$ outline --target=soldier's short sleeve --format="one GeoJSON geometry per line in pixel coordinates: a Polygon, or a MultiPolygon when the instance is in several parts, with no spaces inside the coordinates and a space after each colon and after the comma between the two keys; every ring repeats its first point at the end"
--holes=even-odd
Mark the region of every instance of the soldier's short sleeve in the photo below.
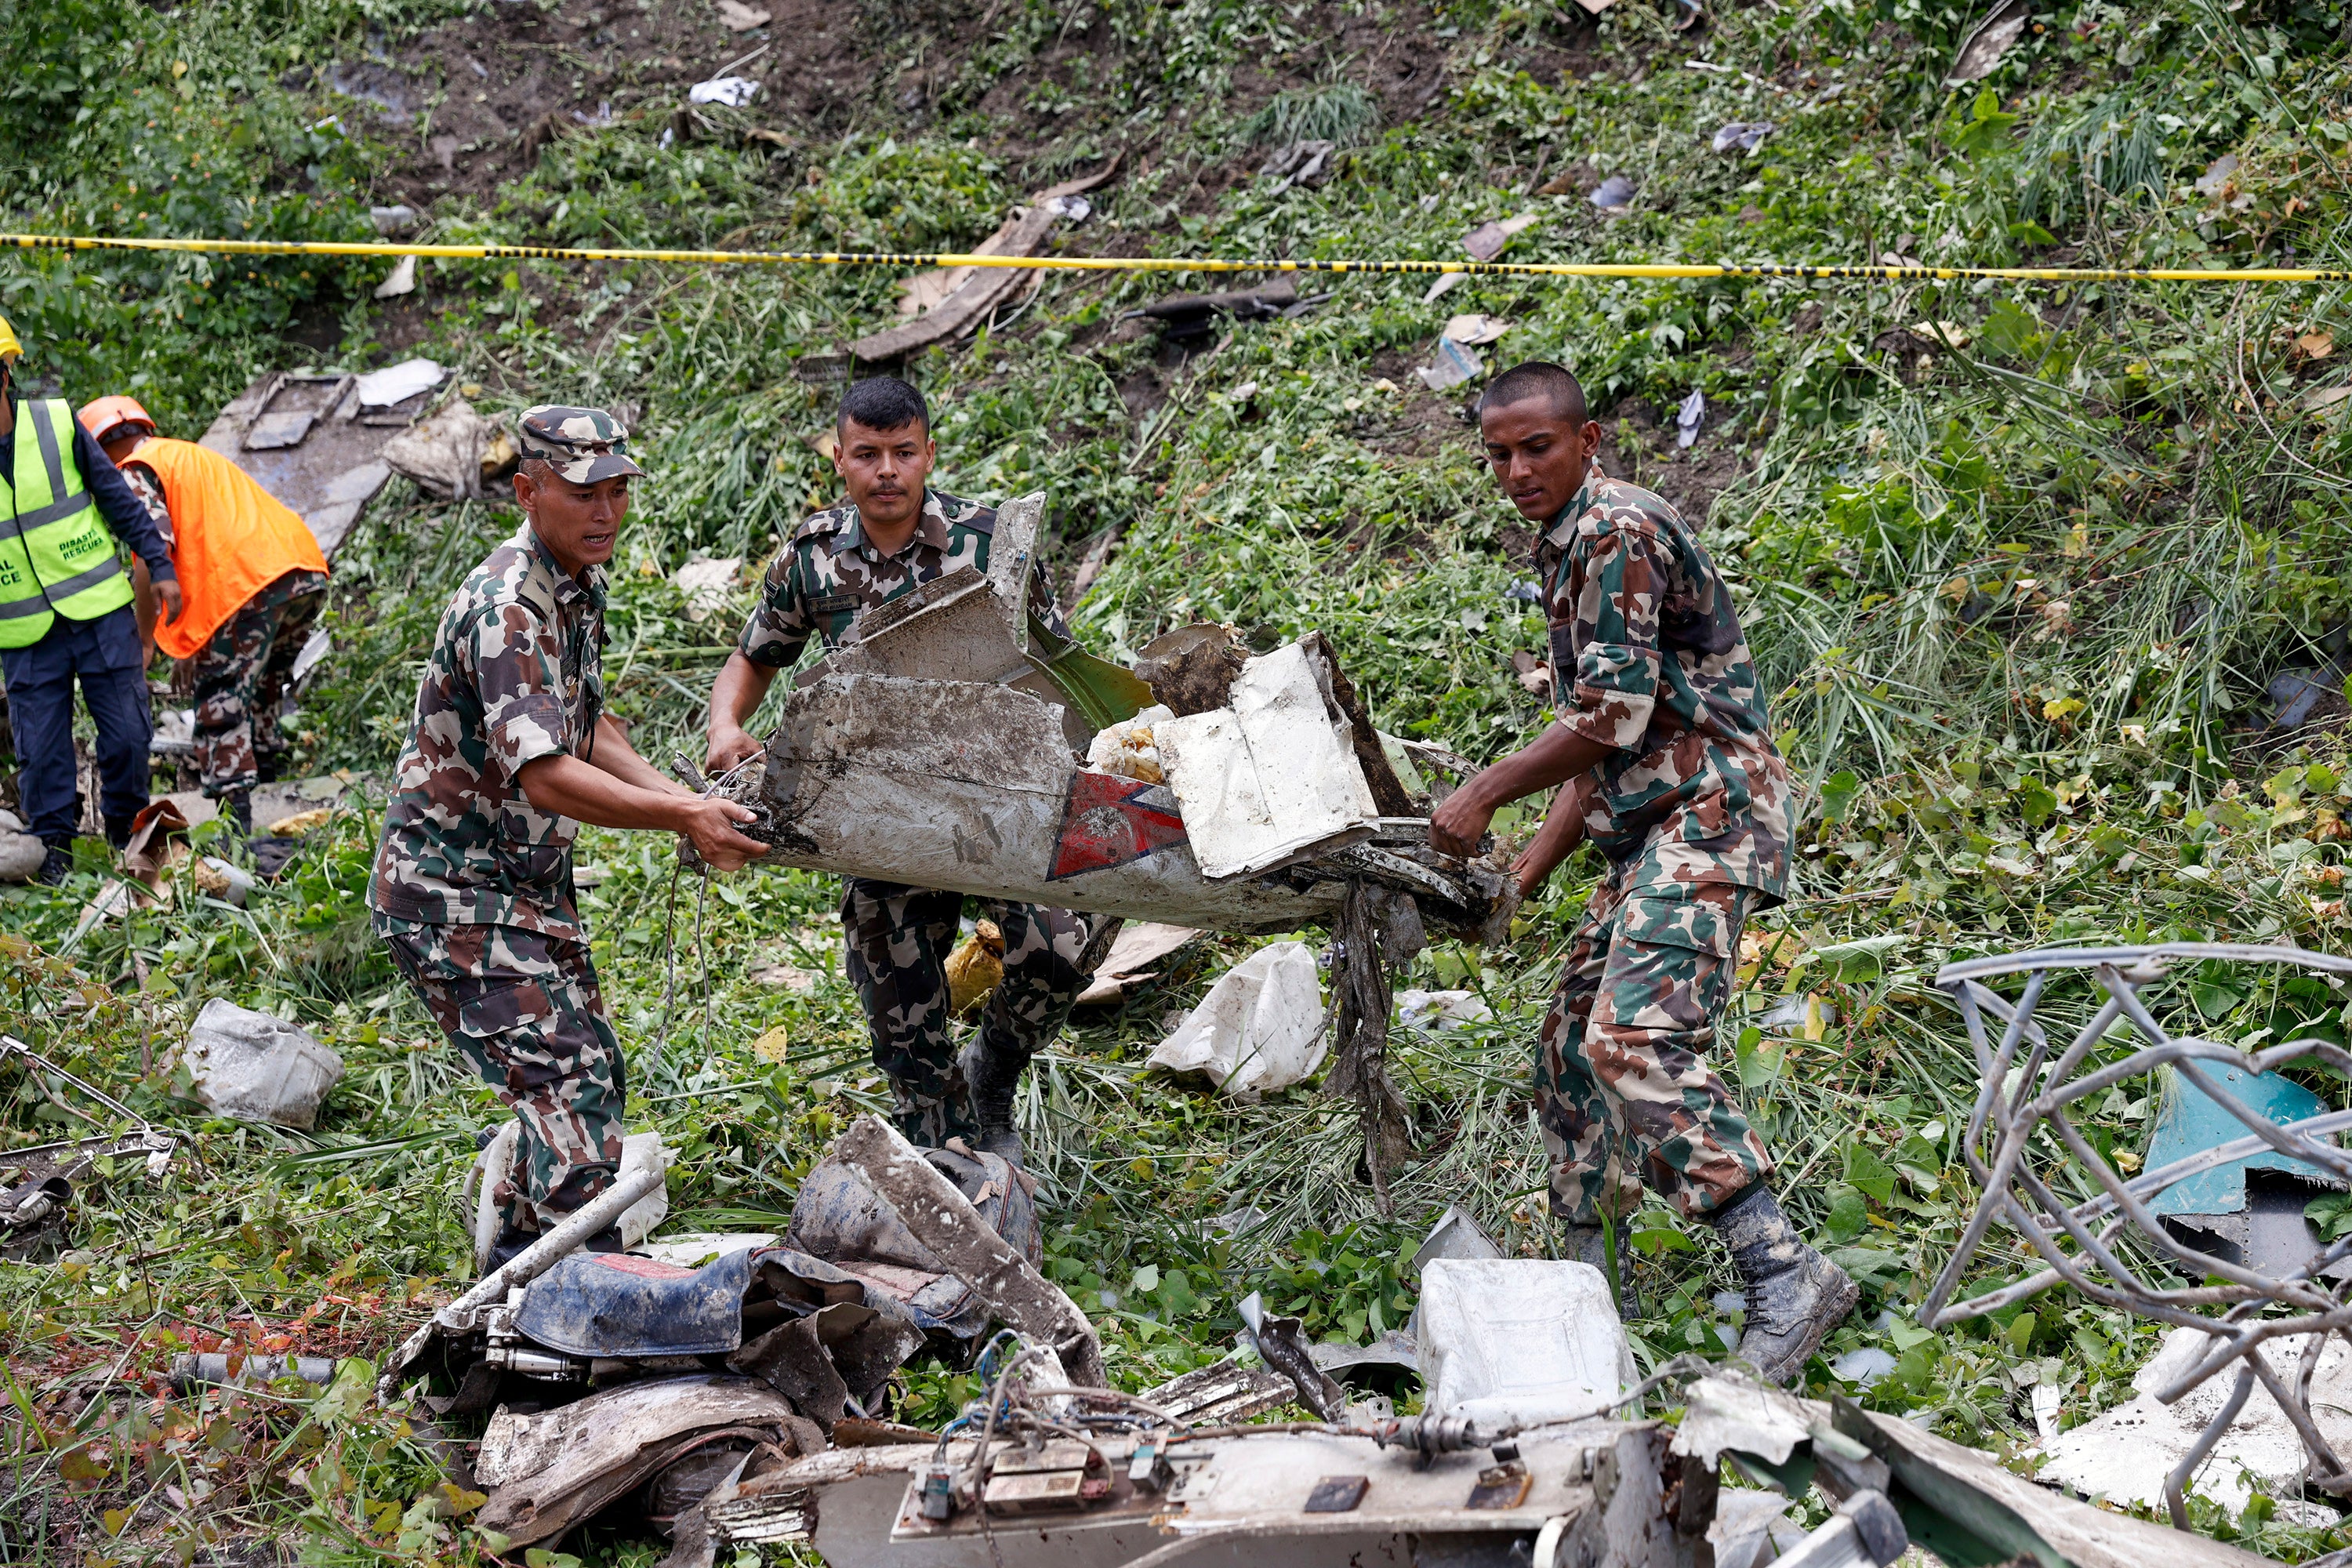
{"type": "Polygon", "coordinates": [[[749,661],[774,669],[786,668],[797,661],[815,628],[810,616],[797,567],[802,552],[795,541],[778,552],[764,575],[759,603],[738,640],[738,649],[749,661]]]}
{"type": "Polygon", "coordinates": [[[1574,542],[1549,605],[1555,671],[1570,690],[1559,721],[1570,730],[1606,745],[1629,751],[1641,748],[1654,711],[1660,672],[1659,616],[1672,565],[1670,547],[1649,528],[1613,522],[1574,542]]]}
{"type": "Polygon", "coordinates": [[[475,617],[468,634],[465,661],[472,667],[482,704],[488,764],[512,779],[532,760],[572,751],[562,695],[560,653],[554,634],[526,605],[509,603],[491,606],[475,617]]]}

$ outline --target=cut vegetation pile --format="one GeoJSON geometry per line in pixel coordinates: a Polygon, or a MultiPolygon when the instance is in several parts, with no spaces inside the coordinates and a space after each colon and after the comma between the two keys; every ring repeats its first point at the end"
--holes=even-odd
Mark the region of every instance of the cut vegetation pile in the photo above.
{"type": "MultiPolygon", "coordinates": [[[[1926,982],[1948,959],[2053,941],[2235,940],[2343,949],[2351,323],[2342,287],[1564,281],[1302,277],[1311,310],[1219,330],[1187,359],[1127,312],[1231,279],[1051,273],[1031,300],[908,367],[940,411],[940,488],[987,500],[1046,489],[1055,574],[1094,648],[1124,658],[1169,625],[1227,619],[1262,646],[1321,629],[1385,729],[1491,757],[1543,721],[1527,530],[1483,477],[1458,387],[1424,388],[1446,319],[1477,311],[1510,324],[1485,363],[1557,356],[1581,372],[1610,437],[1608,465],[1681,505],[1733,578],[1805,799],[1799,897],[1753,925],[1720,1057],[1784,1164],[1783,1200],[1866,1289],[1809,1378],[1996,1450],[2031,1442],[2034,1387],[2055,1386],[2069,1426],[2126,1399],[2155,1331],[2061,1293],[1943,1334],[1912,1317],[1974,1201],[1958,1153],[1978,1083],[1958,1018],[1926,982]]],[[[12,231],[372,238],[371,206],[411,205],[423,240],[918,250],[976,244],[1030,191],[1122,161],[1051,243],[1072,254],[1457,258],[1475,227],[1526,214],[1507,259],[2352,266],[2352,72],[2342,4],[2058,1],[1974,82],[1947,80],[1977,16],[1917,0],[1727,7],[1677,33],[1672,8],[1131,0],[768,6],[770,21],[737,33],[709,4],[237,0],[177,10],[51,0],[7,15],[0,197],[12,231]],[[727,67],[763,86],[746,109],[688,103],[688,86],[727,67]],[[1258,174],[1297,142],[1334,143],[1314,178],[1258,174]],[[1714,151],[1720,127],[1769,121],[1752,151],[1714,151]]],[[[378,1357],[469,1271],[455,1177],[499,1106],[442,1042],[368,931],[362,898],[377,820],[344,808],[242,910],[194,891],[70,938],[103,857],[58,889],[0,892],[0,1010],[31,1047],[185,1138],[165,1177],[115,1161],[88,1182],[61,1261],[0,1265],[0,1557],[11,1562],[471,1561],[487,1550],[417,1433],[371,1408],[358,1362],[337,1385],[164,1398],[175,1349],[378,1357]],[[168,1054],[213,996],[302,1022],[349,1068],[310,1136],[205,1119],[168,1054]]],[[[34,387],[133,394],[185,437],[260,371],[437,358],[485,413],[545,401],[627,405],[648,474],[614,567],[607,693],[647,756],[698,742],[701,703],[779,534],[836,492],[820,453],[844,344],[897,321],[894,273],[425,261],[415,293],[380,303],[381,262],[11,253],[0,286],[34,387]],[[726,608],[698,618],[671,579],[692,558],[747,558],[726,608]]],[[[1599,867],[1587,850],[1491,952],[1441,944],[1399,984],[1476,989],[1494,1016],[1392,1047],[1420,1144],[1384,1223],[1360,1173],[1356,1113],[1305,1087],[1241,1106],[1142,1066],[1172,1018],[1253,942],[1196,942],[1113,1014],[1087,1014],[1024,1089],[1055,1275],[1098,1320],[1115,1379],[1137,1387],[1225,1353],[1249,1289],[1322,1337],[1370,1338],[1412,1310],[1411,1253],[1443,1204],[1460,1201],[1516,1251],[1551,1248],[1527,1070],[1555,965],[1599,867]]],[[[823,878],[754,873],[679,885],[670,1007],[671,845],[590,831],[583,901],[631,1067],[630,1120],[677,1147],[672,1228],[781,1228],[799,1175],[856,1111],[884,1107],[823,878]]],[[[431,502],[396,480],[336,558],[332,653],[295,721],[301,773],[386,774],[446,595],[518,519],[510,506],[431,502]]],[[[1731,1344],[1738,1313],[1715,1239],[1654,1204],[1633,1222],[1642,1362],[1731,1344]]],[[[2342,994],[2210,965],[2152,992],[2168,1021],[2233,1043],[2345,1034],[2342,994]]],[[[2332,1510],[2259,1498],[2240,1516],[2198,1502],[2199,1527],[2288,1561],[2352,1543],[2332,1510]]],[[[22,1147],[110,1114],[17,1059],[0,1062],[0,1142],[22,1147]]],[[[955,1368],[919,1364],[899,1414],[936,1424],[974,1391],[955,1368]]],[[[2118,1091],[2087,1122],[2104,1149],[2140,1150],[2154,1106],[2118,1091]]],[[[583,1560],[654,1563],[660,1544],[592,1532],[583,1560]]],[[[2014,1279],[2022,1258],[1995,1234],[1979,1285],[2014,1279]]]]}

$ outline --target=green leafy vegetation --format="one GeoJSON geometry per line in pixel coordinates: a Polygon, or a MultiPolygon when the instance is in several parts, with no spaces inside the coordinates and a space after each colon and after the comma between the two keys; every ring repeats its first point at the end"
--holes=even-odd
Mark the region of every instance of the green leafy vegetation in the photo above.
{"type": "MultiPolygon", "coordinates": [[[[2343,286],[1473,279],[1430,302],[1426,279],[1300,276],[1326,301],[1293,319],[1222,327],[1212,351],[1181,362],[1125,311],[1224,276],[1047,273],[1033,301],[910,367],[938,408],[943,488],[989,499],[1047,489],[1055,572],[1089,645],[1119,657],[1188,619],[1234,620],[1260,646],[1321,628],[1385,728],[1493,757],[1545,719],[1512,655],[1544,656],[1522,521],[1492,494],[1458,407],[1413,378],[1454,311],[1510,321],[1488,362],[1559,356],[1581,373],[1610,437],[1605,460],[1697,517],[1738,596],[1804,798],[1800,896],[1754,923],[1719,1058],[1781,1162],[1784,1200],[1866,1290],[1809,1381],[1842,1388],[1830,1360],[1876,1347],[1895,1370],[1849,1393],[2008,1453],[2031,1441],[2032,1388],[2056,1385],[2070,1426],[2128,1397],[2152,1329],[2060,1293],[1939,1334],[1914,1316],[1975,1200],[1960,1154],[1977,1072],[1956,1015],[1928,984],[1945,961],[2036,943],[2202,939],[2346,944],[2344,705],[2273,729],[2275,676],[2340,687],[2347,657],[2346,297],[2343,286]],[[1706,409],[1696,445],[1676,446],[1673,410],[1696,391],[1706,409]]],[[[643,60],[544,106],[560,124],[494,182],[430,151],[474,78],[421,64],[398,117],[334,85],[398,62],[502,58],[517,5],[269,0],[156,11],[51,0],[8,13],[0,197],[11,230],[327,239],[372,236],[368,207],[414,197],[425,240],[913,250],[975,244],[1030,192],[1123,156],[1068,254],[1454,258],[1475,225],[1528,212],[1510,259],[2345,267],[2352,136],[2342,5],[2079,2],[2044,10],[1981,83],[1946,85],[1974,13],[1922,0],[1719,10],[1685,36],[1649,5],[1257,6],[1220,0],[850,7],[832,109],[694,109],[643,60]],[[1258,179],[1267,150],[1304,138],[1347,143],[1320,186],[1258,179]],[[1773,121],[1752,154],[1712,151],[1719,125],[1773,121]],[[1610,175],[1633,188],[1622,217],[1587,199],[1610,175]]],[[[0,1536],[10,1561],[189,1561],[211,1543],[278,1535],[315,1562],[464,1561],[486,1551],[418,1436],[340,1384],[166,1399],[160,1369],[177,1347],[381,1356],[467,1268],[455,1174],[498,1102],[444,1045],[368,933],[362,899],[376,822],[345,810],[241,910],[193,889],[71,939],[104,857],[59,889],[0,891],[9,1030],[186,1140],[166,1177],[122,1163],[89,1184],[62,1259],[0,1268],[9,1453],[0,1536]],[[197,1006],[218,995],[298,1019],[343,1053],[350,1072],[312,1136],[208,1119],[168,1062],[197,1006]]],[[[260,371],[438,358],[495,414],[544,400],[630,404],[649,474],[613,574],[609,699],[648,756],[687,742],[749,595],[698,620],[670,579],[693,554],[763,559],[805,509],[829,501],[827,355],[897,317],[887,271],[425,261],[415,298],[376,303],[381,262],[37,252],[0,262],[26,378],[81,398],[128,390],[184,435],[260,371]]],[[[1573,921],[1602,868],[1586,853],[1486,952],[1442,945],[1402,983],[1475,988],[1494,1017],[1392,1045],[1419,1145],[1385,1219],[1359,1175],[1355,1114],[1304,1088],[1241,1107],[1142,1066],[1169,1021],[1251,942],[1199,942],[1115,1014],[1086,1015],[1023,1091],[1046,1206],[1048,1269],[1102,1324],[1115,1375],[1137,1387],[1224,1354],[1251,1289],[1321,1336],[1370,1337],[1411,1311],[1412,1247],[1444,1203],[1464,1203],[1515,1252],[1556,1247],[1526,1095],[1531,1044],[1573,921]]],[[[839,964],[834,888],[799,873],[677,880],[667,842],[592,831],[582,841],[598,962],[631,1062],[631,1118],[683,1151],[670,1194],[681,1227],[772,1226],[825,1142],[887,1097],[839,964]]],[[[303,771],[385,773],[447,593],[518,519],[507,505],[432,502],[398,483],[336,557],[335,649],[295,721],[303,771]]],[[[1731,1274],[1711,1234],[1653,1203],[1627,1228],[1643,1312],[1628,1325],[1643,1364],[1732,1342],[1731,1274]]],[[[2314,982],[2209,968],[2149,992],[2166,1017],[2245,1043],[2343,1031],[2343,996],[2314,982]]],[[[2200,1527],[2290,1562],[2347,1544],[2332,1515],[2263,1500],[2235,1519],[2200,1500],[2200,1527]]],[[[0,1065],[0,1139],[20,1147],[77,1129],[70,1084],[0,1065]]],[[[2154,1112],[2145,1089],[2117,1090],[2084,1123],[2100,1148],[2137,1160],[2154,1112]]],[[[960,1367],[911,1367],[902,1413],[936,1422],[974,1392],[960,1367]]],[[[2028,1259],[1996,1233],[1971,1290],[2015,1279],[2028,1259]]],[[[648,1542],[592,1535],[584,1558],[652,1563],[648,1542]]],[[[757,45],[718,34],[693,56],[711,69],[757,45]]],[[[548,14],[549,37],[580,52],[591,24],[548,14]]],[[[654,12],[614,4],[592,25],[654,26],[654,12]]]]}

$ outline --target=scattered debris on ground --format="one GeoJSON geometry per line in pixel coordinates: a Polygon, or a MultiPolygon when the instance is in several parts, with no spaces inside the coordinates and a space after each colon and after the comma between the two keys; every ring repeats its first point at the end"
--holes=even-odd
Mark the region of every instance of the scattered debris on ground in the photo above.
{"type": "Polygon", "coordinates": [[[278,1018],[215,998],[200,1012],[178,1058],[199,1101],[222,1115],[305,1130],[315,1126],[320,1105],[344,1073],[341,1058],[301,1028],[278,1018]]]}

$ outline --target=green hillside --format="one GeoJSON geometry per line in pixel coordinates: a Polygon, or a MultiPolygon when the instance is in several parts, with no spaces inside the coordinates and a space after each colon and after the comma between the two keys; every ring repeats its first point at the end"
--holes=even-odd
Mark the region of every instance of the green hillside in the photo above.
{"type": "MultiPolygon", "coordinates": [[[[1730,575],[1805,802],[1800,896],[1762,921],[1721,1054],[1781,1161],[1788,1206],[1866,1288],[1826,1355],[1878,1346],[1896,1366],[1857,1397],[2003,1452],[2032,1438],[2032,1388],[2059,1385],[2070,1426],[2125,1399],[2158,1331],[2063,1293],[1941,1335],[1911,1317],[1976,1202],[1960,1154],[1977,1071],[1958,1016],[1927,982],[1946,961],[2048,942],[2284,941],[2344,952],[2352,403],[2345,285],[1473,279],[1432,302],[1427,279],[1300,275],[1311,310],[1219,329],[1188,357],[1130,313],[1166,293],[1255,285],[1200,273],[1057,272],[980,334],[911,362],[938,415],[941,488],[987,500],[1046,489],[1053,572],[1089,647],[1124,658],[1168,626],[1229,619],[1261,646],[1321,629],[1385,729],[1491,758],[1544,721],[1513,655],[1544,656],[1524,526],[1486,479],[1457,388],[1422,384],[1448,316],[1480,311],[1510,323],[1486,363],[1559,357],[1580,372],[1611,438],[1604,461],[1681,506],[1730,575]],[[1764,1026],[1787,996],[1818,999],[1810,1024],[1764,1026]],[[2280,724],[2298,671],[2321,698],[2280,724]]],[[[373,239],[372,206],[410,205],[424,242],[922,251],[975,245],[1034,191],[1118,163],[1048,247],[1064,255],[1454,260],[1478,225],[1528,215],[1504,260],[2352,267],[2352,9],[2315,0],[2051,0],[1979,82],[1948,81],[1978,15],[1926,0],[1785,0],[1689,15],[1676,7],[1158,0],[760,0],[771,20],[738,34],[707,0],[226,0],[169,11],[83,0],[0,5],[0,228],[37,233],[373,239]],[[688,104],[688,88],[730,66],[762,87],[747,109],[688,104]],[[1319,184],[1257,172],[1299,139],[1335,142],[1319,184]],[[1713,150],[1718,128],[1768,121],[1753,152],[1713,150]]],[[[316,1562],[474,1561],[483,1553],[416,1437],[341,1384],[323,1398],[148,1399],[172,1351],[193,1342],[379,1357],[469,1265],[454,1177],[497,1104],[443,1043],[369,932],[362,899],[377,821],[347,812],[245,910],[187,894],[68,940],[106,866],[94,843],[65,888],[0,889],[0,1009],[10,1033],[187,1139],[167,1180],[124,1163],[90,1190],[62,1263],[0,1266],[0,1559],[44,1563],[196,1562],[272,1537],[316,1562]],[[212,996],[300,1020],[349,1065],[315,1138],[205,1118],[163,1062],[212,996]]],[[[698,744],[700,709],[751,596],[698,619],[671,577],[696,555],[761,560],[834,483],[820,454],[843,348],[893,321],[901,269],[426,260],[414,293],[377,301],[384,261],[18,250],[0,254],[0,307],[26,345],[19,377],[75,400],[127,391],[187,437],[261,372],[437,359],[486,414],[567,401],[632,408],[646,479],[613,571],[609,699],[648,757],[698,744]]],[[[1475,987],[1494,1018],[1392,1047],[1421,1146],[1383,1219],[1360,1171],[1354,1111],[1306,1088],[1241,1106],[1143,1068],[1150,1046],[1250,942],[1196,943],[1118,1012],[1087,1014],[1025,1088],[1055,1274],[1101,1323],[1114,1374],[1137,1388],[1224,1353],[1252,1288],[1321,1336],[1369,1337],[1411,1311],[1410,1257],[1442,1205],[1460,1201],[1519,1251],[1552,1247],[1527,1065],[1561,948],[1601,865],[1587,850],[1493,951],[1439,945],[1401,984],[1475,987]]],[[[798,873],[678,879],[667,839],[590,831],[586,912],[631,1065],[632,1120],[682,1149],[670,1203],[695,1228],[779,1228],[797,1178],[851,1116],[887,1102],[840,964],[834,886],[798,873]]],[[[299,771],[381,778],[398,751],[433,623],[458,579],[519,521],[510,506],[435,502],[396,479],[335,559],[332,656],[301,706],[299,771]]],[[[1653,1203],[1633,1226],[1643,1363],[1726,1343],[1730,1269],[1713,1237],[1653,1203]]],[[[2216,1040],[2346,1036],[2342,996],[2211,967],[2155,994],[2216,1040]]],[[[2352,1544],[2352,1531],[2259,1499],[2241,1518],[2200,1502],[2200,1527],[2288,1562],[2352,1544]]],[[[71,1136],[71,1086],[0,1061],[0,1145],[71,1136]]],[[[949,1367],[910,1368],[905,1418],[936,1424],[974,1390],[949,1367]]],[[[2101,1149],[2140,1149],[2153,1105],[2116,1092],[2084,1124],[2101,1149]]],[[[583,1561],[657,1563],[654,1542],[591,1534],[583,1561]]],[[[2023,1250],[1996,1231],[1980,1281],[2016,1279],[2023,1250]]],[[[2087,987],[2044,1010],[2087,1017],[2087,987]]]]}

